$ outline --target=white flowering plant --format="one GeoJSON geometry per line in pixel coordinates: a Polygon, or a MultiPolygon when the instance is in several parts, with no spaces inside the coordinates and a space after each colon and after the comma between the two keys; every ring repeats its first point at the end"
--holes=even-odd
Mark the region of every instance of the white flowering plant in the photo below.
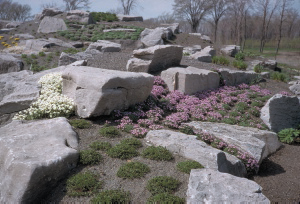
{"type": "Polygon", "coordinates": [[[73,100],[62,94],[62,78],[60,72],[55,72],[57,73],[52,73],[42,76],[38,82],[42,86],[41,90],[40,95],[37,101],[33,103],[28,109],[22,111],[15,115],[14,120],[30,120],[44,118],[68,117],[74,113],[75,109],[75,104],[73,100]]]}

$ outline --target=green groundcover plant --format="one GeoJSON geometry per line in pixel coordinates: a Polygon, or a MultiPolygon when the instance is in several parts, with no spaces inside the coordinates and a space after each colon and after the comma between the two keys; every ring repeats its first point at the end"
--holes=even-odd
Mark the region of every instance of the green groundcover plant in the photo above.
{"type": "Polygon", "coordinates": [[[162,193],[173,193],[179,187],[180,183],[179,181],[172,177],[164,176],[160,176],[150,179],[147,183],[146,189],[150,191],[152,195],[154,195],[162,193]]]}
{"type": "Polygon", "coordinates": [[[121,166],[117,173],[117,176],[121,178],[126,178],[131,179],[144,177],[144,175],[150,172],[150,168],[146,165],[140,162],[130,162],[121,166]]]}
{"type": "Polygon", "coordinates": [[[185,203],[185,199],[183,198],[178,197],[168,193],[160,193],[162,194],[157,194],[151,197],[147,200],[147,204],[153,204],[157,203],[168,204],[183,204],[185,203]]]}
{"type": "Polygon", "coordinates": [[[299,138],[300,136],[300,130],[299,130],[292,128],[286,128],[288,129],[284,129],[279,132],[278,135],[279,140],[284,143],[291,144],[295,142],[300,142],[299,138]]]}
{"type": "Polygon", "coordinates": [[[189,174],[191,173],[189,172],[193,169],[197,169],[204,168],[200,163],[195,161],[189,160],[187,161],[179,162],[177,165],[177,169],[182,172],[189,174]]]}
{"type": "Polygon", "coordinates": [[[131,197],[130,193],[123,190],[106,190],[102,192],[101,192],[94,197],[91,201],[91,203],[100,204],[126,204],[130,203],[131,199],[129,198],[131,197]]]}

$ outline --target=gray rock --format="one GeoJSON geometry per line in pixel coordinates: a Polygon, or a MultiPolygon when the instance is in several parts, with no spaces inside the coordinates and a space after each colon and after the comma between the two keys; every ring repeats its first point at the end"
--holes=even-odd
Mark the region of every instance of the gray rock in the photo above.
{"type": "Polygon", "coordinates": [[[269,79],[270,79],[270,72],[263,72],[261,73],[260,73],[262,77],[262,78],[269,79]]]}
{"type": "Polygon", "coordinates": [[[154,29],[150,29],[146,28],[141,34],[141,42],[143,46],[143,48],[145,48],[157,45],[162,45],[164,44],[164,40],[169,40],[173,35],[173,33],[171,29],[170,28],[158,27],[154,29]]]}
{"type": "Polygon", "coordinates": [[[0,34],[9,34],[10,32],[11,31],[16,29],[14,28],[11,28],[7,29],[0,29],[0,34]]]}
{"type": "Polygon", "coordinates": [[[278,132],[283,129],[288,128],[297,128],[300,123],[300,105],[299,98],[295,96],[286,96],[279,94],[277,94],[270,98],[266,104],[261,110],[261,117],[260,117],[267,126],[273,131],[278,132]]]}
{"type": "Polygon", "coordinates": [[[263,61],[258,60],[254,60],[250,62],[247,68],[247,70],[251,71],[255,71],[254,70],[255,67],[260,65],[263,66],[263,61]]]}
{"type": "Polygon", "coordinates": [[[245,178],[236,177],[226,173],[222,173],[212,169],[193,169],[190,174],[190,175],[187,193],[187,204],[206,203],[253,203],[268,204],[270,203],[269,199],[262,194],[262,187],[253,181],[249,180],[245,178]]]}
{"type": "Polygon", "coordinates": [[[24,69],[24,65],[22,61],[16,58],[9,54],[0,53],[0,74],[3,74],[12,72],[16,72],[20,71],[24,69]]]}
{"type": "Polygon", "coordinates": [[[231,125],[220,123],[202,122],[198,122],[194,121],[186,124],[197,130],[200,130],[211,134],[221,139],[228,144],[231,144],[236,146],[243,151],[247,152],[255,158],[260,163],[264,159],[271,154],[276,152],[280,148],[282,144],[278,140],[277,134],[270,131],[260,130],[256,128],[237,126],[239,125],[231,125]]]}
{"type": "Polygon", "coordinates": [[[85,60],[79,60],[81,61],[76,61],[69,65],[74,66],[87,66],[87,61],[85,60]]]}
{"type": "Polygon", "coordinates": [[[99,41],[90,44],[86,51],[86,52],[90,52],[88,51],[95,49],[93,50],[97,50],[101,52],[117,52],[121,51],[121,44],[110,42],[112,41],[101,40],[97,40],[99,41]]]}
{"type": "Polygon", "coordinates": [[[15,28],[19,27],[22,23],[23,22],[11,22],[7,24],[6,27],[7,28],[15,28]]]}
{"type": "Polygon", "coordinates": [[[253,71],[239,71],[227,69],[224,68],[219,70],[221,75],[223,78],[227,86],[234,86],[245,83],[246,84],[248,84],[254,81],[259,78],[260,78],[260,74],[253,71]]]}
{"type": "Polygon", "coordinates": [[[71,45],[76,48],[80,48],[84,47],[84,46],[83,42],[77,41],[73,41],[75,42],[70,42],[71,45]]]}
{"type": "Polygon", "coordinates": [[[15,34],[14,37],[19,38],[25,40],[32,39],[36,38],[35,37],[27,33],[28,34],[15,34]]]}
{"type": "Polygon", "coordinates": [[[104,34],[106,32],[123,32],[121,31],[128,32],[136,32],[136,29],[130,29],[120,28],[118,29],[107,29],[103,30],[104,34]]]}
{"type": "Polygon", "coordinates": [[[170,67],[179,66],[182,58],[182,53],[183,47],[179,46],[171,45],[158,45],[144,49],[134,50],[133,53],[133,58],[131,58],[128,62],[126,67],[127,71],[134,72],[145,72],[149,73],[161,71],[166,69],[170,67]]]}
{"type": "Polygon", "coordinates": [[[191,47],[184,47],[183,52],[183,54],[188,53],[188,55],[191,55],[196,53],[197,52],[201,51],[202,50],[201,45],[195,45],[191,47]]]}
{"type": "Polygon", "coordinates": [[[57,46],[69,48],[73,48],[72,44],[68,43],[65,42],[59,39],[53,38],[49,38],[48,40],[46,39],[38,39],[26,40],[25,45],[25,49],[35,51],[40,51],[44,48],[49,48],[55,46],[57,46]]]}
{"type": "Polygon", "coordinates": [[[40,33],[56,33],[57,31],[61,31],[68,30],[66,25],[63,19],[57,18],[47,16],[45,17],[44,17],[40,24],[38,29],[37,32],[40,33]]]}
{"type": "Polygon", "coordinates": [[[160,24],[163,26],[171,29],[174,35],[175,34],[179,34],[179,23],[174,23],[170,24],[160,24]]]}
{"type": "Polygon", "coordinates": [[[196,136],[192,135],[188,135],[181,133],[168,130],[152,130],[147,133],[145,139],[146,141],[156,146],[162,146],[166,148],[173,153],[198,162],[206,168],[214,169],[225,173],[229,173],[233,175],[242,177],[246,175],[246,170],[244,164],[238,159],[234,156],[212,147],[201,141],[196,139],[196,136]]]}
{"type": "Polygon", "coordinates": [[[277,67],[277,61],[275,60],[266,60],[263,64],[264,68],[269,68],[267,69],[275,70],[277,67]]]}
{"type": "Polygon", "coordinates": [[[133,21],[138,21],[143,22],[143,17],[141,16],[134,16],[126,15],[118,14],[117,16],[120,21],[126,21],[124,22],[133,21]]]}
{"type": "Polygon", "coordinates": [[[189,35],[192,35],[200,37],[200,39],[204,40],[202,41],[206,41],[210,43],[211,43],[211,38],[209,36],[201,34],[202,33],[189,33],[189,35]]]}
{"type": "Polygon", "coordinates": [[[216,55],[216,51],[213,47],[209,46],[206,47],[200,51],[199,51],[192,55],[191,56],[192,59],[197,59],[198,61],[210,63],[212,62],[212,57],[216,55]]]}
{"type": "Polygon", "coordinates": [[[90,54],[83,52],[79,52],[75,54],[70,54],[63,52],[62,52],[60,56],[58,65],[61,66],[68,65],[74,63],[74,62],[83,60],[87,61],[93,58],[94,57],[90,54]]]}
{"type": "Polygon", "coordinates": [[[166,83],[170,91],[178,90],[186,94],[190,95],[200,91],[211,90],[215,89],[219,87],[219,82],[220,78],[218,74],[215,72],[210,71],[193,67],[182,68],[178,67],[179,68],[170,68],[166,70],[161,73],[161,77],[166,83]]]}
{"type": "Polygon", "coordinates": [[[290,90],[296,95],[300,95],[300,81],[294,81],[293,83],[292,81],[292,86],[289,87],[290,90]]]}
{"type": "Polygon", "coordinates": [[[86,118],[103,115],[109,115],[113,110],[120,109],[125,109],[132,105],[143,101],[148,97],[151,92],[154,79],[153,76],[145,73],[134,73],[111,70],[108,70],[97,68],[77,66],[68,66],[62,75],[63,79],[63,94],[64,94],[73,99],[76,105],[76,114],[82,118],[86,118]]]}
{"type": "Polygon", "coordinates": [[[238,52],[237,46],[235,45],[226,45],[222,48],[220,49],[222,50],[220,50],[222,54],[232,57],[236,57],[235,56],[238,52]]]}
{"type": "Polygon", "coordinates": [[[49,190],[55,187],[61,179],[65,178],[69,171],[77,165],[79,155],[77,151],[78,143],[77,135],[65,118],[56,118],[56,119],[33,121],[29,122],[15,121],[1,128],[0,129],[0,164],[0,203],[35,203],[40,202],[40,199],[49,194],[49,190]]]}
{"type": "Polygon", "coordinates": [[[55,16],[59,14],[61,14],[64,12],[56,8],[44,8],[42,12],[43,13],[39,15],[41,16],[36,16],[37,21],[38,20],[42,20],[44,17],[51,17],[55,16]]]}
{"type": "Polygon", "coordinates": [[[83,11],[79,10],[72,10],[67,12],[67,16],[66,19],[73,22],[79,22],[83,23],[90,24],[94,23],[93,19],[90,13],[88,12],[83,11]]]}

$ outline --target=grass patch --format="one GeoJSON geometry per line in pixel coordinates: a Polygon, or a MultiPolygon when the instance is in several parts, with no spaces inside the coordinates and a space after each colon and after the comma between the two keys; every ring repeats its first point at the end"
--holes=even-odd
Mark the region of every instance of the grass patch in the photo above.
{"type": "Polygon", "coordinates": [[[275,72],[277,71],[271,73],[271,79],[279,81],[286,82],[288,81],[288,77],[285,73],[275,72]]]}
{"type": "Polygon", "coordinates": [[[146,165],[142,163],[138,162],[130,162],[121,166],[117,173],[117,176],[121,178],[126,178],[131,179],[144,177],[144,175],[150,172],[150,168],[146,165]]]}
{"type": "Polygon", "coordinates": [[[72,196],[89,196],[97,192],[102,186],[103,182],[99,182],[96,175],[90,172],[86,172],[84,173],[80,173],[73,176],[67,180],[66,187],[67,191],[67,195],[72,196]]]}
{"type": "Polygon", "coordinates": [[[248,66],[246,63],[240,60],[234,60],[233,62],[233,66],[237,68],[238,69],[242,70],[246,70],[246,69],[248,66]]]}
{"type": "Polygon", "coordinates": [[[137,152],[135,147],[128,145],[121,144],[117,144],[117,145],[109,149],[107,152],[108,155],[113,158],[118,158],[123,160],[126,159],[130,159],[139,155],[139,153],[137,152]]]}
{"type": "Polygon", "coordinates": [[[185,203],[185,199],[183,198],[178,197],[168,193],[160,193],[162,194],[157,194],[151,197],[147,200],[147,204],[159,203],[170,204],[183,204],[185,203]]]}
{"type": "Polygon", "coordinates": [[[180,183],[179,181],[174,178],[166,176],[159,176],[151,179],[147,182],[147,186],[146,187],[151,193],[153,195],[164,193],[172,193],[179,187],[180,183]]]}
{"type": "Polygon", "coordinates": [[[188,161],[179,162],[177,165],[177,169],[182,172],[189,174],[191,173],[189,172],[193,169],[199,169],[204,168],[200,163],[192,160],[188,160],[188,161]]]}
{"type": "Polygon", "coordinates": [[[153,146],[149,146],[151,147],[147,147],[142,153],[142,156],[145,158],[153,160],[162,161],[169,161],[173,159],[174,158],[170,151],[165,148],[160,146],[157,147],[153,146]]]}
{"type": "Polygon", "coordinates": [[[83,129],[85,129],[91,127],[91,123],[89,121],[82,119],[77,119],[73,120],[69,121],[69,122],[71,125],[72,126],[76,128],[83,129]]]}
{"type": "Polygon", "coordinates": [[[119,131],[116,127],[112,126],[105,126],[101,128],[99,132],[102,136],[106,137],[111,138],[119,137],[121,135],[119,131]]]}
{"type": "Polygon", "coordinates": [[[90,150],[81,150],[80,153],[80,163],[85,165],[89,165],[98,164],[102,159],[102,155],[94,150],[92,149],[90,150]]]}
{"type": "Polygon", "coordinates": [[[108,151],[111,147],[112,149],[112,145],[108,142],[103,142],[97,141],[92,143],[91,142],[90,146],[92,149],[97,150],[108,151]]]}
{"type": "Polygon", "coordinates": [[[141,141],[135,138],[126,138],[128,139],[121,140],[120,144],[124,145],[128,145],[133,147],[135,148],[139,148],[143,146],[141,141]]]}
{"type": "Polygon", "coordinates": [[[230,62],[226,57],[222,56],[214,56],[212,59],[212,63],[216,64],[225,65],[229,65],[230,63],[230,62]]]}
{"type": "Polygon", "coordinates": [[[75,48],[68,48],[65,50],[63,50],[63,52],[71,54],[75,54],[79,52],[81,52],[75,48]]]}
{"type": "Polygon", "coordinates": [[[238,61],[244,61],[245,59],[245,54],[241,52],[239,52],[235,55],[235,59],[238,61]]]}
{"type": "Polygon", "coordinates": [[[93,203],[97,203],[97,204],[101,203],[106,204],[125,204],[130,203],[130,196],[131,196],[129,192],[126,192],[122,190],[106,190],[96,195],[91,201],[93,203]]]}

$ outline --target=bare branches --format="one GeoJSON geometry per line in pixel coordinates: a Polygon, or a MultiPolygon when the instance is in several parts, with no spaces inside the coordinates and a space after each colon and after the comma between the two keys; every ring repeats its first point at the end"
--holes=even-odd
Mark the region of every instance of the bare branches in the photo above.
{"type": "Polygon", "coordinates": [[[88,9],[90,4],[90,0],[63,0],[63,1],[65,4],[65,10],[67,11],[81,9],[88,9]]]}
{"type": "Polygon", "coordinates": [[[7,20],[21,21],[25,21],[32,17],[30,13],[31,11],[31,7],[28,5],[27,4],[23,5],[18,3],[14,3],[10,0],[2,0],[0,3],[0,19],[7,20]]]}
{"type": "Polygon", "coordinates": [[[138,4],[138,0],[120,0],[122,8],[123,8],[123,14],[126,15],[130,15],[131,11],[135,9],[138,4]]]}

